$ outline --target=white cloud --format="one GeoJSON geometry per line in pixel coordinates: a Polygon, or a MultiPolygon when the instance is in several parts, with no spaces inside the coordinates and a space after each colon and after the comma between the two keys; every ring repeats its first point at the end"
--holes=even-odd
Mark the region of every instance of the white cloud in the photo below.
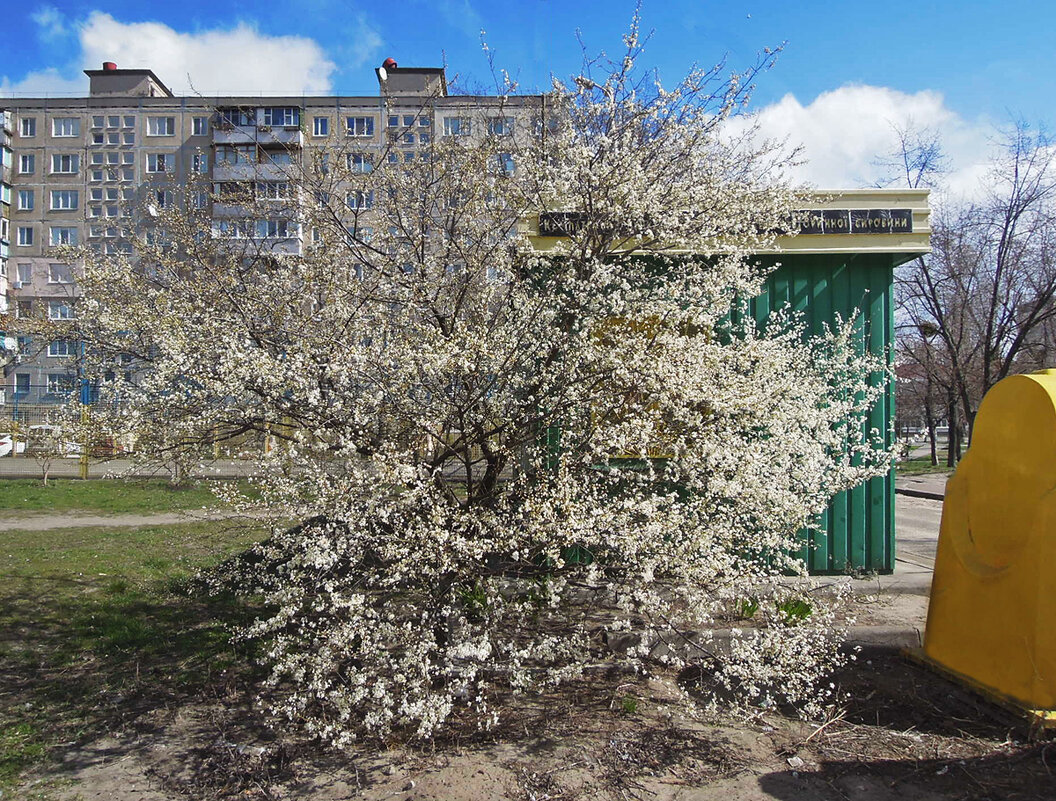
{"type": "MultiPolygon", "coordinates": [[[[947,107],[940,93],[928,90],[910,94],[884,87],[864,85],[849,85],[821,94],[805,106],[792,94],[756,112],[751,119],[758,124],[761,135],[767,138],[786,141],[790,147],[801,146],[804,163],[792,169],[793,179],[825,189],[836,189],[874,186],[891,171],[876,162],[895,153],[898,148],[896,128],[928,129],[937,133],[947,158],[948,171],[943,182],[952,194],[976,194],[989,152],[989,139],[993,128],[984,122],[969,122],[947,107]]],[[[738,120],[734,128],[746,128],[748,120],[738,120]]]]}
{"type": "Polygon", "coordinates": [[[269,92],[273,93],[325,92],[330,89],[330,76],[335,67],[318,44],[309,39],[295,36],[267,36],[242,22],[230,30],[213,30],[194,34],[180,33],[165,25],[153,22],[122,23],[105,13],[96,11],[90,15],[81,30],[82,62],[96,69],[104,61],[116,61],[120,67],[152,69],[174,92],[231,93],[269,92]]]}
{"type": "Polygon", "coordinates": [[[476,38],[480,36],[483,26],[483,20],[481,16],[472,5],[469,0],[434,0],[428,4],[430,8],[438,10],[446,22],[451,26],[471,38],[476,38]]]}
{"type": "MultiPolygon", "coordinates": [[[[243,22],[232,28],[183,33],[157,22],[121,22],[105,12],[93,11],[78,27],[79,50],[66,66],[31,73],[15,81],[5,75],[0,81],[0,92],[22,94],[85,93],[88,80],[78,73],[84,68],[98,69],[103,61],[114,61],[122,68],[149,68],[177,94],[196,92],[204,94],[276,94],[325,93],[332,90],[332,76],[337,67],[315,40],[299,36],[270,36],[243,22]]],[[[361,18],[355,28],[356,36],[342,48],[342,59],[348,62],[370,58],[381,43],[377,34],[361,18]]]]}
{"type": "Polygon", "coordinates": [[[32,21],[38,26],[38,34],[43,41],[51,41],[63,37],[67,32],[67,21],[64,15],[54,6],[44,5],[37,9],[31,16],[32,21]]]}
{"type": "Polygon", "coordinates": [[[88,87],[87,79],[82,74],[78,77],[68,77],[56,68],[48,68],[44,70],[30,73],[18,81],[12,81],[6,76],[0,77],[0,97],[7,96],[59,96],[81,94],[86,94],[88,87]]]}

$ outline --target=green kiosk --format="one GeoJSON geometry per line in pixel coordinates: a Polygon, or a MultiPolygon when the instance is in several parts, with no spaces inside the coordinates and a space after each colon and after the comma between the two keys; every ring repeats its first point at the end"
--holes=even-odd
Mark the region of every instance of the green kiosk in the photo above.
{"type": "MultiPolygon", "coordinates": [[[[762,294],[752,301],[752,310],[759,320],[787,304],[803,314],[811,332],[820,332],[825,325],[858,314],[860,348],[891,359],[894,342],[894,268],[930,251],[928,190],[863,189],[804,194],[800,207],[805,220],[798,236],[779,239],[773,252],[757,254],[760,259],[779,265],[769,276],[762,294]]],[[[813,574],[838,574],[860,571],[891,573],[895,565],[894,471],[834,497],[815,530],[804,533],[805,544],[801,554],[813,574]]],[[[884,433],[887,446],[893,445],[894,386],[892,381],[864,424],[884,433]]],[[[537,247],[548,249],[547,236],[540,236],[536,227],[537,247]]]]}

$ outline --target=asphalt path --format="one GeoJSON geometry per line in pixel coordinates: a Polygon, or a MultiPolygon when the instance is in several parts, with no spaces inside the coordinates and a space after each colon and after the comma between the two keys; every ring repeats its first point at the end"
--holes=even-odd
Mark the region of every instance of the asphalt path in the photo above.
{"type": "Polygon", "coordinates": [[[896,495],[896,560],[911,563],[916,563],[929,568],[933,567],[935,558],[942,510],[942,502],[937,500],[896,495]]]}

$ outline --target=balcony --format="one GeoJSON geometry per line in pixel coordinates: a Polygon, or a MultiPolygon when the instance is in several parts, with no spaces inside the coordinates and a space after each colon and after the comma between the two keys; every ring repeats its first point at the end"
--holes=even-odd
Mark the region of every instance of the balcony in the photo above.
{"type": "Polygon", "coordinates": [[[297,164],[289,165],[283,165],[265,162],[242,162],[235,164],[229,164],[225,162],[219,162],[214,165],[212,176],[214,182],[280,181],[289,181],[292,176],[296,176],[299,168],[297,164]]]}
{"type": "Polygon", "coordinates": [[[304,133],[298,126],[274,126],[260,125],[258,126],[220,126],[213,129],[213,143],[217,145],[234,145],[257,144],[264,146],[282,146],[292,148],[302,148],[304,143],[304,133]]]}

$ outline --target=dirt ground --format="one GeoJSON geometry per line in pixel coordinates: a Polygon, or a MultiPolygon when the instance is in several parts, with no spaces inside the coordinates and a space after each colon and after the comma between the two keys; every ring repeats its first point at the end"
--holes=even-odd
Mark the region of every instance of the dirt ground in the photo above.
{"type": "Polygon", "coordinates": [[[251,705],[249,688],[232,683],[211,697],[173,705],[129,697],[114,704],[110,734],[64,747],[48,772],[32,775],[22,787],[27,799],[41,791],[61,801],[218,801],[222,799],[333,801],[362,798],[371,801],[556,801],[560,799],[750,800],[755,799],[886,801],[890,799],[1056,799],[1056,740],[1028,738],[1020,721],[888,649],[866,651],[836,678],[844,699],[825,722],[806,723],[773,711],[748,722],[692,710],[678,686],[691,687],[693,676],[660,675],[645,679],[615,672],[590,676],[553,694],[528,698],[515,707],[498,730],[485,734],[469,729],[422,744],[364,743],[346,752],[330,751],[285,732],[268,729],[251,705]]]}

